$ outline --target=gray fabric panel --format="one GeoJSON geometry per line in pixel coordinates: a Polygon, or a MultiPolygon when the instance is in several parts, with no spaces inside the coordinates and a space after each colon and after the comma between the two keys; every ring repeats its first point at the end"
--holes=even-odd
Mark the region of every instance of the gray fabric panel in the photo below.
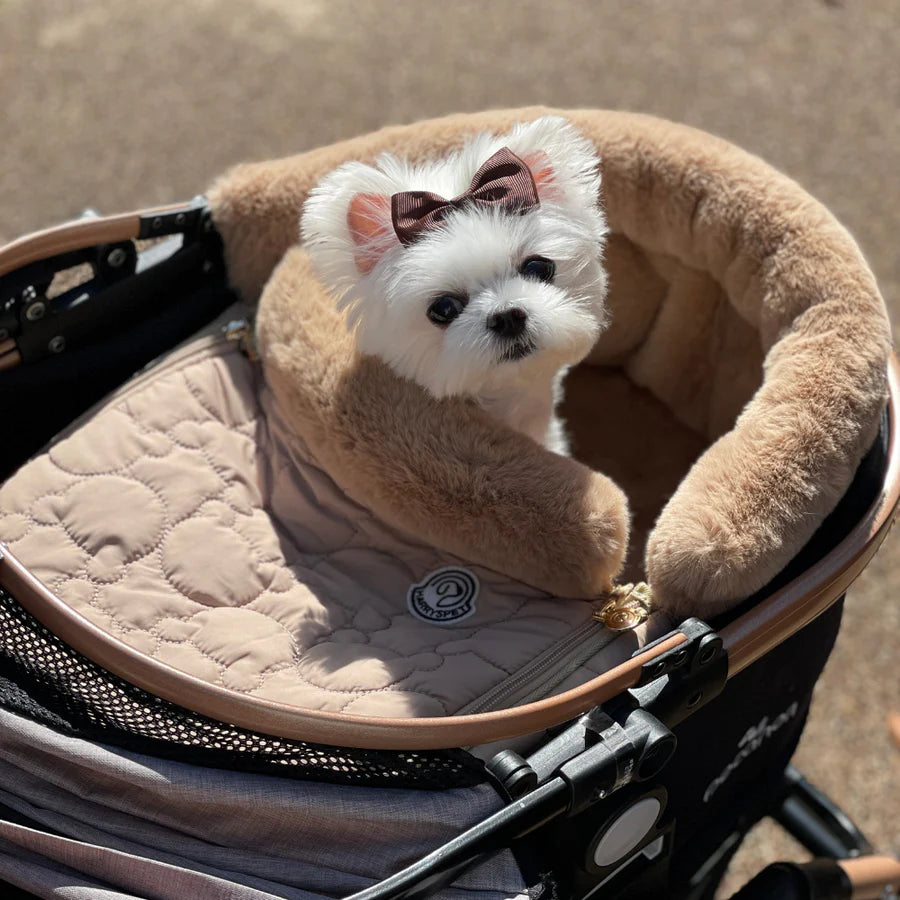
{"type": "MultiPolygon", "coordinates": [[[[203,896],[194,887],[167,892],[170,873],[186,871],[198,878],[240,882],[248,892],[234,897],[273,895],[307,900],[310,890],[344,897],[414,861],[501,806],[490,787],[435,792],[335,786],[206,768],[146,756],[67,737],[0,708],[0,802],[78,843],[64,853],[65,864],[92,877],[118,877],[117,858],[138,858],[159,897],[203,896]],[[100,857],[104,861],[96,871],[90,868],[100,857]]],[[[499,900],[521,894],[525,884],[508,850],[466,876],[439,897],[499,900]]],[[[55,858],[45,838],[36,852],[55,858]]],[[[0,857],[0,875],[9,878],[6,858],[0,857]]],[[[132,890],[126,881],[113,881],[115,888],[132,890]]],[[[36,838],[27,839],[34,849],[36,838]]]]}
{"type": "Polygon", "coordinates": [[[127,894],[84,876],[80,873],[24,850],[18,846],[0,838],[0,872],[7,882],[45,900],[137,900],[134,894],[127,894]]]}
{"type": "MultiPolygon", "coordinates": [[[[273,895],[252,888],[156,861],[43,833],[10,823],[0,822],[0,849],[8,849],[9,857],[15,861],[11,869],[21,886],[45,896],[50,888],[54,897],[80,896],[67,891],[76,890],[89,897],[132,897],[150,900],[167,900],[174,897],[189,898],[193,900],[271,900],[273,895]],[[26,879],[34,886],[27,886],[26,879]]],[[[316,894],[303,893],[294,895],[300,900],[317,900],[316,894]]]]}
{"type": "MultiPolygon", "coordinates": [[[[150,857],[152,862],[222,880],[227,883],[237,882],[251,890],[252,896],[276,896],[293,900],[313,900],[321,896],[316,890],[327,890],[329,882],[328,873],[318,873],[314,884],[312,878],[307,891],[290,884],[302,881],[302,872],[292,872],[293,864],[285,861],[267,860],[271,874],[275,877],[279,870],[288,877],[283,881],[258,877],[253,874],[257,867],[251,854],[210,845],[198,848],[198,841],[186,847],[185,854],[163,851],[156,843],[152,846],[136,841],[125,840],[109,832],[86,825],[70,817],[13,799],[6,791],[0,797],[9,807],[78,842],[86,849],[72,852],[93,854],[95,850],[105,851],[137,860],[142,865],[150,857]]],[[[0,833],[5,833],[5,827],[12,824],[0,821],[0,833]]],[[[360,881],[359,888],[366,887],[369,881],[360,881]]],[[[132,826],[131,832],[139,830],[132,826]]]]}

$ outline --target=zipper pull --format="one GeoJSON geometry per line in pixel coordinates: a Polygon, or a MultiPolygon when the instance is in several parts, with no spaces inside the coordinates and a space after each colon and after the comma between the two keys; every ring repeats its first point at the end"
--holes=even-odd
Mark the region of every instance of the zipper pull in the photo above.
{"type": "Polygon", "coordinates": [[[631,630],[645,621],[649,617],[652,604],[652,590],[646,582],[634,584],[619,585],[607,594],[601,606],[595,608],[591,618],[602,623],[605,627],[614,632],[621,632],[631,630]]]}
{"type": "Polygon", "coordinates": [[[240,352],[251,361],[256,361],[260,358],[255,345],[253,332],[248,319],[240,319],[229,322],[221,329],[226,340],[236,343],[240,352]]]}

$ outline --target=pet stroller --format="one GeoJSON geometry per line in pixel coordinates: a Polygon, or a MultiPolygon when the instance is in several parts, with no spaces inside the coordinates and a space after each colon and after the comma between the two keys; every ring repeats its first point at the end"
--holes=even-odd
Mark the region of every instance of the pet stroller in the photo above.
{"type": "Polygon", "coordinates": [[[516,897],[711,898],[739,841],[761,816],[773,815],[820,859],[809,865],[769,867],[741,897],[887,897],[900,867],[875,851],[846,817],[788,765],[839,626],[844,593],[884,540],[900,500],[900,378],[888,351],[883,306],[856,248],[822,208],[768,167],[710,136],[647,117],[595,112],[568,114],[600,146],[611,229],[612,334],[570,378],[566,411],[577,455],[625,484],[635,512],[632,540],[658,550],[649,582],[670,604],[652,612],[643,587],[624,586],[597,601],[599,560],[614,544],[600,514],[605,488],[587,468],[544,452],[519,435],[497,435],[465,405],[437,405],[347,348],[343,326],[294,245],[297,211],[312,184],[337,163],[391,149],[416,156],[453,146],[461,135],[540,114],[529,110],[445,119],[381,133],[277,163],[235,169],[204,200],[112,218],[87,218],[24,238],[0,251],[0,396],[5,414],[0,501],[0,871],[8,896],[310,898],[516,897]],[[778,495],[740,553],[721,528],[698,558],[696,531],[675,558],[695,574],[724,544],[712,590],[739,579],[706,621],[683,615],[682,573],[647,535],[666,496],[661,524],[685,495],[672,541],[704,519],[696,494],[726,476],[734,496],[736,470],[767,473],[777,476],[743,498],[778,495]],[[812,429],[779,465],[778,448],[750,440],[750,462],[727,441],[753,438],[754,408],[776,394],[765,416],[790,434],[840,417],[840,436],[812,429]],[[468,461],[437,506],[427,491],[444,482],[446,444],[468,461]],[[733,468],[703,468],[723,445],[733,468]],[[595,426],[598,395],[615,429],[595,426]],[[679,354],[671,351],[673,312],[680,323],[679,354]],[[798,376],[814,359],[816,390],[798,376]],[[787,472],[809,476],[795,495],[787,472]],[[836,382],[842,399],[818,388],[836,382]]]}

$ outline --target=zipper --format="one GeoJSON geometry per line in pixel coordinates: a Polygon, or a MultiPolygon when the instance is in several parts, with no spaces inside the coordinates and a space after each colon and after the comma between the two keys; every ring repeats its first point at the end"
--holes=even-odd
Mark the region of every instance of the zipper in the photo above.
{"type": "Polygon", "coordinates": [[[459,711],[458,715],[475,714],[504,708],[526,702],[534,698],[547,696],[550,691],[580,666],[614,639],[615,634],[591,617],[517,672],[459,711]]]}
{"type": "Polygon", "coordinates": [[[517,705],[546,697],[552,690],[624,631],[629,631],[649,618],[652,599],[650,590],[645,583],[618,586],[595,605],[590,618],[542,653],[517,672],[459,711],[456,715],[481,713],[517,705]]]}

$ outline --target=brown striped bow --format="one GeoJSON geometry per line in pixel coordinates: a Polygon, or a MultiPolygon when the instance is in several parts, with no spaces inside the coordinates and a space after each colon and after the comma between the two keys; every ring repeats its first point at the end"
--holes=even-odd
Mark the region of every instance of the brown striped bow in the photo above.
{"type": "Polygon", "coordinates": [[[476,173],[468,189],[457,197],[449,200],[426,191],[410,191],[397,193],[391,196],[392,223],[396,234],[401,243],[406,246],[418,240],[426,231],[439,227],[448,213],[471,204],[486,207],[497,207],[514,214],[522,214],[539,205],[538,193],[533,176],[527,165],[505,146],[489,158],[476,173]]]}

